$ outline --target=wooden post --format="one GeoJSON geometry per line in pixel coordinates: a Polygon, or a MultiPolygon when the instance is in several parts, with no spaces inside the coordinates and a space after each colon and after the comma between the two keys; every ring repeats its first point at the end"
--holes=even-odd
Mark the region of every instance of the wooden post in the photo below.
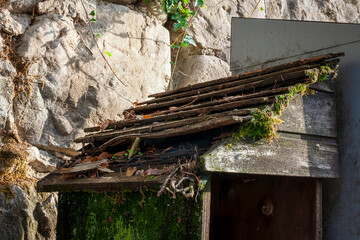
{"type": "Polygon", "coordinates": [[[315,189],[315,229],[316,233],[315,234],[316,240],[322,240],[322,183],[320,179],[318,179],[316,180],[315,189]]]}
{"type": "Polygon", "coordinates": [[[211,205],[211,175],[205,187],[203,194],[203,198],[202,215],[202,229],[201,240],[209,240],[210,238],[210,223],[211,205]]]}

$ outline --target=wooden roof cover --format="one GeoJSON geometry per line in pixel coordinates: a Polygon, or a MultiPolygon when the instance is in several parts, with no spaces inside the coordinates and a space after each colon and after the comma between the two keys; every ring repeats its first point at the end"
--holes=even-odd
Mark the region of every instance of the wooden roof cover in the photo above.
{"type": "MultiPolygon", "coordinates": [[[[169,147],[145,152],[130,161],[125,159],[111,158],[117,152],[122,152],[130,147],[136,137],[149,141],[169,139],[176,139],[180,136],[191,136],[190,143],[195,134],[241,123],[251,120],[253,112],[262,107],[273,104],[279,95],[287,94],[294,85],[301,83],[310,83],[309,70],[321,67],[329,63],[336,64],[344,53],[330,53],[325,55],[306,59],[239,75],[232,76],[193,85],[165,92],[149,95],[152,99],[144,102],[138,103],[133,107],[124,111],[125,120],[114,122],[109,121],[99,126],[84,129],[88,133],[85,137],[74,140],[78,143],[83,143],[82,154],[75,158],[68,166],[76,166],[81,158],[98,156],[102,160],[107,159],[106,166],[98,164],[84,164],[77,167],[78,170],[62,168],[38,182],[38,191],[81,191],[85,190],[102,191],[116,191],[124,189],[138,189],[142,186],[152,186],[162,184],[166,178],[163,174],[150,179],[139,176],[124,176],[126,169],[134,166],[145,170],[151,166],[157,166],[176,163],[179,158],[200,154],[204,154],[204,159],[209,163],[212,163],[215,155],[221,163],[223,152],[214,151],[214,146],[205,154],[208,148],[180,147],[173,151],[168,152],[169,147]],[[94,178],[77,178],[68,179],[61,175],[65,174],[85,172],[90,169],[104,170],[94,178]]],[[[239,165],[236,161],[242,158],[233,156],[242,155],[245,151],[237,149],[230,156],[232,164],[239,165]]],[[[328,169],[318,175],[321,177],[336,177],[336,169],[328,169]]],[[[260,162],[267,160],[277,160],[277,155],[269,158],[264,153],[254,157],[260,162]]],[[[286,143],[291,147],[299,149],[305,144],[295,140],[286,143]]],[[[337,161],[337,151],[329,150],[325,156],[337,161]]],[[[220,171],[210,165],[205,162],[205,170],[212,171],[220,171]]],[[[300,152],[294,152],[295,160],[303,157],[300,152]]],[[[238,172],[249,173],[255,173],[244,167],[238,172]]],[[[262,143],[256,143],[255,148],[268,148],[262,143]]],[[[286,155],[287,151],[282,148],[279,154],[286,155]]],[[[293,175],[307,176],[306,173],[299,172],[293,175]]],[[[245,142],[239,145],[249,149],[245,142]]],[[[271,174],[277,170],[266,172],[263,174],[271,174]]],[[[275,167],[283,164],[278,162],[275,167]]],[[[224,143],[219,147],[224,149],[224,143]]],[[[246,151],[248,155],[252,151],[246,151]]],[[[281,138],[279,144],[283,143],[281,138]]]]}

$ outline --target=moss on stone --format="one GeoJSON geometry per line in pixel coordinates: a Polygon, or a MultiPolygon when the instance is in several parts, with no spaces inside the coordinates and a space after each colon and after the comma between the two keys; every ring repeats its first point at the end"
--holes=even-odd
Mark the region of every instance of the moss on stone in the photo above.
{"type": "Polygon", "coordinates": [[[194,199],[186,199],[178,194],[177,199],[171,199],[166,195],[162,195],[160,198],[156,197],[156,193],[150,191],[146,191],[143,196],[137,192],[131,193],[106,193],[102,194],[98,193],[61,193],[59,200],[58,239],[151,239],[201,239],[201,201],[195,202],[194,199]],[[139,204],[143,199],[145,204],[139,204]]]}
{"type": "Polygon", "coordinates": [[[26,146],[22,144],[16,143],[16,140],[12,140],[0,147],[0,194],[4,193],[8,197],[13,197],[12,186],[17,185],[29,192],[31,187],[33,187],[36,181],[34,178],[28,176],[28,154],[26,151],[26,146]]]}

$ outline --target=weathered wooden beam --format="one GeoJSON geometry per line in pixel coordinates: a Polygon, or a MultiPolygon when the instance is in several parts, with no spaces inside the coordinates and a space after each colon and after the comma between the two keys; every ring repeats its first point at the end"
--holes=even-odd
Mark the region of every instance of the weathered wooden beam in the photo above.
{"type": "Polygon", "coordinates": [[[75,157],[81,154],[81,153],[74,149],[70,148],[61,147],[52,145],[42,145],[34,143],[30,143],[34,146],[42,150],[54,152],[63,154],[67,156],[74,157],[75,157]]]}
{"type": "MultiPolygon", "coordinates": [[[[83,142],[86,143],[90,141],[97,141],[109,139],[117,136],[126,134],[135,133],[150,133],[159,131],[167,129],[180,127],[197,123],[205,121],[208,119],[221,117],[228,116],[244,116],[244,110],[232,110],[229,111],[218,113],[197,117],[193,117],[185,119],[172,121],[168,122],[153,124],[148,125],[140,127],[136,127],[128,129],[122,130],[117,130],[102,132],[97,133],[88,135],[82,138],[79,138],[73,141],[79,143],[83,142]]],[[[250,114],[250,112],[247,113],[250,114]]]]}
{"type": "Polygon", "coordinates": [[[37,191],[42,192],[54,192],[58,191],[61,192],[65,191],[78,192],[82,191],[99,192],[106,192],[128,190],[138,191],[142,187],[146,187],[150,188],[159,186],[165,180],[166,176],[157,176],[152,178],[148,178],[140,176],[124,176],[120,173],[109,173],[103,174],[99,177],[95,178],[86,178],[62,179],[60,174],[51,173],[46,177],[39,181],[37,185],[37,191]]]}
{"type": "Polygon", "coordinates": [[[210,229],[211,209],[211,175],[208,181],[205,186],[205,188],[203,192],[202,213],[202,223],[201,240],[209,240],[210,238],[210,229]]]}
{"type": "Polygon", "coordinates": [[[209,119],[203,122],[194,124],[166,130],[153,133],[137,134],[128,134],[119,136],[111,139],[103,144],[98,148],[94,149],[94,152],[98,152],[106,150],[109,147],[117,145],[126,141],[133,138],[140,137],[143,139],[152,139],[174,137],[179,136],[196,133],[212,129],[230,125],[247,121],[251,120],[253,116],[246,116],[242,117],[236,116],[227,116],[225,117],[215,118],[209,119]]]}
{"type": "MultiPolygon", "coordinates": [[[[151,117],[142,119],[138,119],[122,121],[117,122],[109,125],[107,129],[111,129],[115,128],[119,129],[132,126],[149,124],[149,123],[165,121],[184,118],[201,114],[209,114],[213,112],[230,110],[231,109],[245,108],[257,105],[266,104],[271,103],[275,101],[275,97],[261,97],[257,98],[236,101],[223,103],[215,106],[205,107],[201,109],[194,109],[186,111],[176,112],[167,114],[159,115],[155,115],[151,117]]],[[[100,131],[100,127],[94,127],[90,128],[83,129],[86,132],[100,131]]],[[[244,116],[252,112],[247,109],[244,109],[244,116]]]]}
{"type": "Polygon", "coordinates": [[[337,137],[336,114],[336,103],[334,94],[324,93],[318,93],[314,95],[302,96],[295,96],[295,99],[292,100],[289,105],[284,111],[280,118],[285,122],[279,125],[279,130],[288,132],[322,136],[335,138],[337,137]]]}
{"type": "Polygon", "coordinates": [[[191,102],[196,99],[196,101],[202,101],[208,99],[219,97],[223,97],[229,95],[240,94],[247,91],[251,91],[255,92],[256,90],[261,88],[268,87],[271,89],[275,88],[277,85],[280,86],[284,83],[294,84],[296,82],[302,83],[309,80],[305,71],[301,71],[293,74],[291,72],[292,78],[286,78],[279,76],[276,78],[265,79],[258,81],[250,83],[235,86],[215,91],[203,93],[196,96],[189,96],[172,100],[151,104],[144,106],[139,107],[126,110],[124,111],[129,111],[133,110],[136,113],[144,113],[158,110],[164,108],[169,108],[169,106],[177,106],[191,102]]]}
{"type": "Polygon", "coordinates": [[[108,161],[107,159],[102,159],[104,160],[101,160],[93,162],[88,162],[80,163],[72,167],[66,168],[61,168],[56,171],[57,173],[64,174],[71,174],[85,172],[92,170],[96,170],[100,165],[108,161]]]}
{"type": "Polygon", "coordinates": [[[175,94],[154,99],[138,103],[139,105],[157,103],[181,98],[189,96],[195,96],[198,94],[208,93],[209,92],[228,88],[257,82],[266,80],[273,83],[278,82],[286,81],[299,78],[299,76],[305,76],[304,71],[307,69],[312,69],[312,66],[302,66],[296,68],[283,70],[283,71],[263,75],[250,78],[243,79],[236,81],[227,82],[213,86],[206,87],[198,89],[175,94]]]}
{"type": "Polygon", "coordinates": [[[314,215],[315,215],[314,219],[315,233],[315,240],[321,240],[323,239],[322,234],[322,193],[322,183],[320,179],[316,179],[315,192],[315,200],[314,198],[315,204],[314,202],[315,208],[314,215]]]}
{"type": "Polygon", "coordinates": [[[217,105],[223,103],[232,102],[241,100],[252,99],[250,98],[266,97],[273,96],[288,93],[290,88],[291,87],[280,87],[282,88],[277,88],[268,90],[264,90],[259,92],[253,93],[243,94],[234,96],[224,97],[220,99],[214,99],[211,101],[206,102],[198,104],[193,104],[189,106],[175,108],[170,110],[165,110],[159,113],[156,113],[152,115],[157,115],[182,111],[194,109],[202,109],[205,107],[217,105]]]}
{"type": "Polygon", "coordinates": [[[159,97],[166,96],[181,92],[185,92],[190,90],[199,89],[208,86],[220,84],[226,82],[233,81],[246,78],[262,75],[269,73],[283,70],[289,68],[293,68],[299,66],[306,65],[314,63],[319,63],[327,60],[344,56],[343,52],[338,53],[331,53],[321,56],[309,58],[276,66],[267,68],[238,75],[230,76],[226,78],[223,78],[203,83],[201,83],[181,88],[165,92],[157,93],[148,96],[150,97],[159,97]]]}
{"type": "Polygon", "coordinates": [[[201,154],[205,152],[207,150],[203,149],[197,149],[197,151],[193,148],[190,149],[179,149],[175,150],[177,151],[154,154],[145,154],[140,158],[137,160],[129,162],[120,160],[114,160],[110,161],[110,168],[113,169],[117,169],[127,167],[133,167],[135,166],[139,168],[137,169],[146,169],[150,166],[152,167],[156,166],[160,166],[161,169],[164,165],[164,164],[169,165],[175,163],[176,163],[181,159],[187,158],[194,155],[196,153],[201,154]]]}
{"type": "Polygon", "coordinates": [[[271,175],[294,176],[322,178],[335,178],[339,177],[338,154],[336,140],[332,139],[307,136],[303,135],[283,133],[279,133],[279,137],[278,142],[271,145],[264,141],[252,142],[254,141],[242,141],[232,144],[233,148],[228,150],[225,143],[211,149],[201,157],[204,164],[204,170],[212,172],[226,172],[250,174],[271,175]]]}

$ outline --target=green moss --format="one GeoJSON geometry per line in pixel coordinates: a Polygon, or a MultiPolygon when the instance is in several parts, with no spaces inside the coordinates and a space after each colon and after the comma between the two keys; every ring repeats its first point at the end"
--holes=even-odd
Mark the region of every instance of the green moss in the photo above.
{"type": "Polygon", "coordinates": [[[226,148],[229,149],[233,149],[233,142],[238,142],[246,137],[249,137],[256,141],[264,139],[271,143],[277,138],[277,133],[278,125],[283,122],[279,118],[284,110],[289,104],[295,95],[299,94],[303,95],[311,92],[309,88],[309,84],[302,84],[300,83],[290,88],[287,94],[277,96],[276,100],[273,104],[270,109],[266,107],[263,111],[258,110],[252,114],[254,118],[250,121],[240,126],[237,132],[233,133],[232,137],[232,141],[228,141],[226,148]]]}
{"type": "MultiPolygon", "coordinates": [[[[277,125],[281,123],[282,121],[274,115],[272,111],[266,109],[263,111],[258,110],[256,113],[253,113],[254,118],[244,124],[240,126],[239,130],[232,135],[234,141],[237,142],[247,137],[251,137],[255,141],[265,139],[270,143],[276,138],[277,125]]],[[[232,144],[230,146],[229,144],[226,146],[231,148],[232,144]]]]}
{"type": "Polygon", "coordinates": [[[318,82],[322,82],[326,81],[330,79],[331,74],[333,74],[332,78],[336,78],[337,76],[338,69],[338,65],[336,64],[329,63],[327,64],[311,70],[307,70],[306,73],[309,77],[311,81],[311,84],[318,82]]]}
{"type": "Polygon", "coordinates": [[[200,156],[199,159],[199,166],[202,171],[205,167],[205,161],[204,156],[200,156]]]}
{"type": "Polygon", "coordinates": [[[201,201],[197,203],[192,199],[186,199],[179,195],[174,199],[170,199],[168,195],[163,194],[160,198],[156,197],[156,193],[148,191],[143,196],[138,193],[109,193],[105,194],[83,193],[61,193],[59,201],[58,239],[151,239],[201,239],[201,201]]]}
{"type": "Polygon", "coordinates": [[[289,104],[292,99],[298,94],[304,95],[310,93],[312,93],[311,89],[309,88],[309,84],[301,84],[301,83],[289,88],[289,92],[286,94],[277,96],[276,99],[276,100],[271,109],[273,113],[279,116],[281,116],[285,108],[288,107],[289,104]]]}
{"type": "Polygon", "coordinates": [[[228,149],[234,149],[233,143],[238,142],[246,137],[250,137],[255,141],[266,139],[270,143],[277,138],[277,126],[282,122],[279,118],[284,110],[289,104],[292,99],[297,95],[313,94],[315,91],[309,88],[310,85],[318,82],[322,82],[330,79],[330,75],[332,79],[336,78],[338,70],[338,65],[335,63],[329,63],[323,66],[306,71],[306,75],[310,78],[310,83],[304,84],[300,83],[290,88],[288,93],[276,97],[276,101],[273,104],[270,109],[266,108],[263,110],[256,110],[258,111],[252,114],[254,118],[250,121],[240,126],[238,131],[232,134],[232,139],[228,140],[226,147],[228,149]]]}

